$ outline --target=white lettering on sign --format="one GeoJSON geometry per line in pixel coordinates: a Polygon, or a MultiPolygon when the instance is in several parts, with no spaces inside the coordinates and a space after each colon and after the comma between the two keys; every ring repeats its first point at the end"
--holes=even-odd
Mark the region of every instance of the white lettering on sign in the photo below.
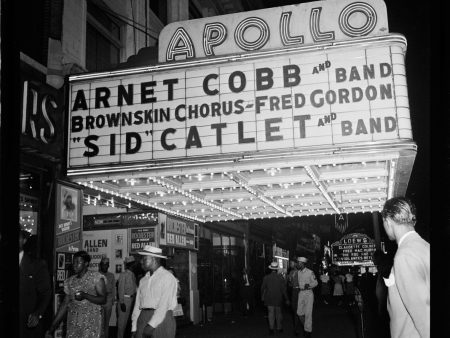
{"type": "Polygon", "coordinates": [[[159,43],[159,62],[198,58],[254,51],[269,50],[328,42],[332,42],[377,35],[386,35],[388,31],[387,13],[385,3],[380,0],[366,0],[362,1],[346,0],[327,0],[239,13],[171,23],[163,28],[160,34],[159,43]]]}
{"type": "MultiPolygon", "coordinates": [[[[88,167],[92,165],[133,163],[172,159],[191,159],[196,156],[223,155],[283,149],[307,149],[312,146],[325,146],[404,139],[412,139],[405,74],[403,45],[390,43],[390,45],[340,50],[324,50],[308,53],[279,55],[251,60],[221,63],[216,65],[196,66],[179,70],[152,71],[114,78],[72,81],[70,90],[69,129],[68,155],[70,168],[88,167]]],[[[174,232],[186,234],[186,229],[174,225],[174,232]]]]}

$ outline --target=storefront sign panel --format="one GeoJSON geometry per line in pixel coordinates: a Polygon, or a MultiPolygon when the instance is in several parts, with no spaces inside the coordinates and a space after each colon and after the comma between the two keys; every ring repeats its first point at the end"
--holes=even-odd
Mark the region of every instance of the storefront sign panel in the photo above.
{"type": "Polygon", "coordinates": [[[216,66],[197,66],[180,71],[158,71],[125,76],[121,78],[95,79],[70,83],[70,116],[68,156],[69,168],[84,168],[99,165],[122,164],[135,164],[168,159],[190,159],[208,155],[213,156],[270,151],[357,144],[370,142],[412,139],[404,63],[404,50],[400,44],[368,48],[356,48],[264,57],[257,60],[222,63],[216,66]]]}
{"type": "Polygon", "coordinates": [[[130,229],[130,249],[132,253],[136,253],[141,250],[147,245],[156,246],[156,226],[154,227],[134,228],[130,229]]]}
{"type": "Polygon", "coordinates": [[[269,50],[298,46],[340,41],[356,38],[380,35],[386,35],[388,31],[386,4],[380,0],[366,0],[362,1],[346,0],[328,0],[312,2],[225,15],[171,23],[165,26],[160,34],[158,61],[162,62],[224,55],[230,54],[269,50]]]}
{"type": "Polygon", "coordinates": [[[333,264],[344,266],[347,265],[373,265],[372,257],[376,249],[375,241],[367,236],[367,235],[359,233],[353,233],[348,235],[347,235],[331,245],[332,259],[333,264]]]}
{"type": "Polygon", "coordinates": [[[195,241],[195,224],[191,222],[176,218],[166,216],[166,245],[171,246],[184,248],[191,249],[196,249],[197,247],[195,241]]]}

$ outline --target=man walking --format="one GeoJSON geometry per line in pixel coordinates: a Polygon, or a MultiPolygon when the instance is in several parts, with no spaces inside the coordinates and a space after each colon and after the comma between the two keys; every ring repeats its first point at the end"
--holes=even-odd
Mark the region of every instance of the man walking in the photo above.
{"type": "Polygon", "coordinates": [[[303,327],[305,337],[310,338],[312,331],[312,317],[314,297],[313,291],[312,289],[318,285],[316,278],[312,270],[306,268],[307,258],[303,257],[299,257],[298,260],[299,266],[298,277],[299,291],[298,300],[297,313],[300,318],[300,321],[303,327]]]}
{"type": "Polygon", "coordinates": [[[119,301],[118,318],[118,338],[123,338],[127,324],[129,320],[132,308],[134,305],[134,301],[136,293],[136,279],[134,274],[131,269],[135,262],[134,256],[130,256],[125,258],[124,262],[125,270],[119,275],[118,282],[118,297],[119,301]]]}
{"type": "Polygon", "coordinates": [[[269,331],[269,335],[274,335],[275,321],[276,323],[278,333],[283,331],[282,324],[282,312],[281,305],[282,307],[283,298],[285,299],[287,304],[289,304],[289,302],[286,291],[286,284],[282,276],[277,271],[279,267],[277,262],[273,262],[268,266],[272,271],[264,277],[261,288],[261,292],[263,299],[264,303],[268,308],[269,331]]]}
{"type": "Polygon", "coordinates": [[[294,335],[298,334],[297,329],[298,329],[299,319],[297,315],[298,296],[299,292],[298,279],[298,267],[297,258],[293,258],[295,259],[290,261],[290,271],[287,278],[288,286],[288,295],[290,296],[290,300],[293,319],[294,331],[294,335]]]}
{"type": "Polygon", "coordinates": [[[132,337],[139,338],[145,337],[162,338],[174,338],[176,331],[176,322],[173,316],[173,311],[177,304],[177,279],[159,263],[161,259],[166,259],[167,257],[162,255],[162,249],[148,245],[138,254],[143,255],[142,263],[142,267],[147,273],[140,281],[135,304],[132,316],[132,337]]]}
{"type": "Polygon", "coordinates": [[[52,294],[49,272],[45,261],[33,257],[24,250],[24,246],[30,234],[24,230],[19,230],[19,265],[20,269],[19,288],[19,318],[20,322],[19,329],[19,337],[23,338],[38,337],[42,337],[44,333],[43,328],[43,321],[42,319],[51,300],[52,294]]]}
{"type": "Polygon", "coordinates": [[[383,226],[390,240],[396,240],[398,247],[389,278],[385,280],[388,291],[388,310],[390,317],[390,329],[392,338],[399,338],[430,337],[430,246],[414,229],[416,221],[416,210],[411,201],[403,197],[396,197],[386,201],[382,210],[383,226]]]}
{"type": "Polygon", "coordinates": [[[102,304],[104,317],[103,316],[104,324],[104,328],[103,332],[105,338],[109,338],[109,324],[112,311],[112,307],[114,303],[116,297],[115,278],[114,274],[108,271],[110,265],[110,261],[108,257],[104,256],[101,260],[99,264],[99,272],[106,277],[106,293],[107,301],[103,306],[102,304]]]}

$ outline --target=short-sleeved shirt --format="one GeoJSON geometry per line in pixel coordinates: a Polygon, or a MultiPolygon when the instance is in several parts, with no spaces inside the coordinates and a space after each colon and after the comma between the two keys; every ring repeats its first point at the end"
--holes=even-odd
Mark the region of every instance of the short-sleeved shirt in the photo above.
{"type": "MultiPolygon", "coordinates": [[[[92,303],[86,299],[79,301],[72,299],[68,305],[67,330],[67,338],[77,338],[81,337],[86,338],[97,338],[101,337],[102,331],[102,306],[92,303]]],[[[77,291],[82,291],[88,294],[96,295],[95,285],[100,279],[104,279],[106,284],[105,277],[98,272],[88,271],[79,279],[76,275],[72,276],[65,280],[64,285],[64,293],[72,298],[77,291]]]]}

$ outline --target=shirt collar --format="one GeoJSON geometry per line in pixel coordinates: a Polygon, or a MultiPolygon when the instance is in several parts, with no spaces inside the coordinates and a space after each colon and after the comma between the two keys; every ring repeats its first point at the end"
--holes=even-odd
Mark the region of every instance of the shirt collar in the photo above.
{"type": "Polygon", "coordinates": [[[401,243],[403,242],[406,237],[413,233],[415,233],[415,231],[413,230],[406,232],[400,239],[398,243],[398,247],[400,247],[401,243]]]}

